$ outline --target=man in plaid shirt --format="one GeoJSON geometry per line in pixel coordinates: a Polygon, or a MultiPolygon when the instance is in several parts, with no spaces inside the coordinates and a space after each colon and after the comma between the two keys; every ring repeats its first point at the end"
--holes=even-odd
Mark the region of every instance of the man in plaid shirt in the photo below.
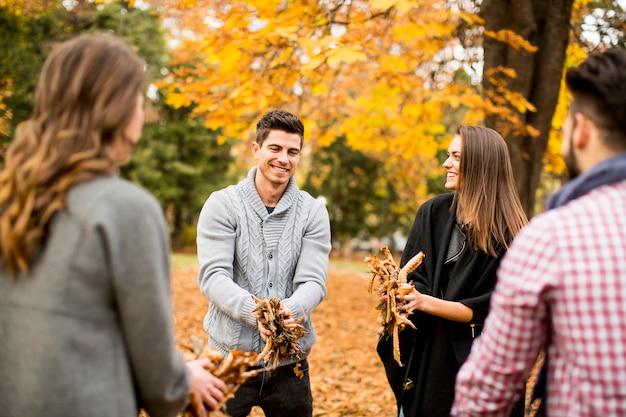
{"type": "Polygon", "coordinates": [[[572,104],[563,126],[563,141],[561,150],[572,179],[549,200],[549,211],[536,217],[517,236],[503,259],[498,272],[498,280],[483,333],[457,376],[455,401],[452,416],[507,416],[514,402],[521,394],[538,354],[543,350],[547,359],[540,379],[544,385],[541,414],[551,416],[626,416],[626,51],[610,50],[589,56],[583,64],[567,71],[566,84],[572,95],[572,104]]]}

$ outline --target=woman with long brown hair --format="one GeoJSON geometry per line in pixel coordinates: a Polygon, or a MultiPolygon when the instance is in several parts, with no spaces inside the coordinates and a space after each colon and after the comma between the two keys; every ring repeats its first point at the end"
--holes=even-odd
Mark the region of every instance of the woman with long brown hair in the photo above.
{"type": "MultiPolygon", "coordinates": [[[[445,187],[455,192],[440,195],[424,203],[418,211],[402,256],[401,267],[420,251],[426,255],[422,263],[407,279],[413,283],[414,289],[405,296],[399,296],[399,308],[406,313],[418,330],[407,328],[401,333],[401,359],[405,367],[400,368],[390,355],[390,340],[383,338],[379,341],[378,351],[385,366],[390,384],[396,397],[399,416],[422,417],[449,416],[454,396],[454,385],[456,374],[469,353],[473,341],[480,333],[488,311],[490,298],[496,284],[496,270],[500,260],[513,238],[527,222],[515,185],[506,143],[496,131],[483,127],[461,125],[450,143],[444,165],[447,171],[445,187]]],[[[522,413],[523,406],[515,412],[522,413]]]]}
{"type": "Polygon", "coordinates": [[[36,92],[34,110],[30,119],[20,125],[6,154],[5,166],[0,172],[0,376],[0,402],[3,414],[15,416],[136,416],[141,406],[152,416],[176,416],[189,401],[190,393],[211,409],[223,395],[224,383],[203,369],[210,364],[205,360],[185,362],[175,346],[170,294],[169,243],[163,213],[155,198],[142,188],[116,177],[116,168],[130,158],[139,139],[143,124],[143,96],[145,64],[124,41],[111,35],[89,35],[65,42],[51,53],[42,70],[36,92]]]}

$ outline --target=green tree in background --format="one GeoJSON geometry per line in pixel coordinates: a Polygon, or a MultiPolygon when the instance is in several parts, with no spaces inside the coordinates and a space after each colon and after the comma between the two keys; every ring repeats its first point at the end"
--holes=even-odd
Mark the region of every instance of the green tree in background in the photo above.
{"type": "MultiPolygon", "coordinates": [[[[195,228],[197,217],[204,202],[210,193],[228,183],[227,173],[231,160],[229,143],[218,145],[215,132],[206,128],[200,118],[190,118],[191,108],[173,109],[165,104],[160,92],[152,84],[151,99],[146,101],[146,122],[138,148],[129,164],[121,168],[121,175],[143,186],[155,195],[164,209],[170,226],[173,246],[179,248],[195,244],[195,228]]],[[[136,48],[139,56],[146,60],[148,77],[151,82],[167,72],[166,66],[168,58],[166,41],[159,17],[149,9],[127,8],[126,2],[116,3],[108,3],[99,10],[89,28],[90,32],[111,31],[123,37],[136,48]]]]}
{"type": "MultiPolygon", "coordinates": [[[[206,128],[197,120],[190,120],[180,116],[177,120],[171,119],[145,125],[139,146],[131,161],[121,169],[121,174],[151,191],[158,199],[165,210],[171,230],[173,247],[178,248],[195,245],[195,227],[198,215],[204,202],[211,192],[225,185],[230,181],[226,173],[232,159],[229,144],[217,145],[216,133],[206,128]]],[[[170,113],[174,111],[165,109],[170,113]]]]}
{"type": "Polygon", "coordinates": [[[4,133],[0,130],[0,144],[8,142],[18,124],[27,119],[32,111],[35,88],[42,65],[52,48],[57,44],[70,37],[81,33],[112,32],[124,37],[129,43],[137,48],[137,52],[146,62],[150,81],[159,76],[167,60],[167,46],[159,17],[150,11],[134,8],[128,9],[120,3],[108,3],[99,7],[85,0],[81,0],[71,9],[65,8],[60,1],[49,8],[34,11],[24,10],[16,11],[0,5],[0,93],[1,101],[6,107],[4,112],[0,109],[0,118],[7,121],[8,125],[4,133]]]}
{"type": "Polygon", "coordinates": [[[28,118],[32,110],[35,88],[40,70],[53,44],[60,39],[64,38],[71,29],[68,23],[67,10],[59,4],[58,8],[44,11],[34,17],[24,13],[17,13],[6,7],[0,6],[0,63],[0,94],[2,98],[2,102],[6,107],[4,111],[0,110],[0,118],[6,121],[6,129],[0,129],[0,150],[2,145],[8,142],[18,124],[28,118]]]}
{"type": "Polygon", "coordinates": [[[138,55],[146,61],[148,77],[151,82],[161,77],[162,71],[168,61],[168,51],[161,19],[151,9],[127,8],[126,2],[104,4],[94,16],[94,21],[89,25],[88,32],[112,32],[124,38],[127,42],[135,47],[138,55]]]}
{"type": "MultiPolygon", "coordinates": [[[[86,0],[79,0],[68,10],[59,3],[50,9],[27,13],[23,9],[18,13],[0,6],[0,44],[4,53],[0,55],[0,91],[9,114],[7,136],[0,135],[0,156],[18,124],[29,117],[32,110],[35,88],[39,72],[50,50],[61,41],[80,34],[105,32],[114,33],[126,39],[146,62],[148,81],[152,82],[164,74],[168,58],[168,51],[161,19],[151,9],[128,8],[126,2],[115,2],[97,5],[86,0]]],[[[194,244],[196,219],[204,201],[212,191],[225,185],[230,180],[226,174],[231,161],[229,144],[217,144],[215,133],[204,127],[201,120],[188,118],[190,109],[173,110],[165,105],[154,85],[150,84],[146,110],[146,122],[141,140],[136,153],[130,163],[121,169],[120,175],[145,187],[158,198],[168,218],[174,247],[194,244]]]]}
{"type": "Polygon", "coordinates": [[[334,244],[344,248],[349,244],[351,239],[356,236],[365,237],[391,238],[400,226],[400,213],[394,211],[397,194],[392,184],[386,179],[383,163],[359,151],[355,151],[347,145],[345,137],[340,137],[327,147],[323,148],[312,156],[310,168],[302,188],[316,197],[321,196],[325,198],[331,222],[331,231],[334,244]]]}

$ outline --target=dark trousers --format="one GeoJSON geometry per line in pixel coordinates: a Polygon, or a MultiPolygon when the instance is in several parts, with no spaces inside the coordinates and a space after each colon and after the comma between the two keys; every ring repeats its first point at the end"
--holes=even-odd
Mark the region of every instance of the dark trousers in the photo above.
{"type": "Polygon", "coordinates": [[[303,372],[303,376],[298,376],[294,371],[296,364],[282,366],[270,371],[263,372],[249,379],[236,391],[235,396],[226,403],[226,411],[230,417],[247,417],[253,406],[259,406],[263,410],[266,417],[312,417],[312,398],[309,375],[309,366],[306,359],[299,362],[299,371],[303,372]]]}

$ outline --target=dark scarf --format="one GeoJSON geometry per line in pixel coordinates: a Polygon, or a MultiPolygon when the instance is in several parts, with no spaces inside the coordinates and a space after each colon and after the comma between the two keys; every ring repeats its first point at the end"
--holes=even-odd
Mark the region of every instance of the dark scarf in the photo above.
{"type": "MultiPolygon", "coordinates": [[[[576,199],[601,186],[610,184],[621,181],[626,179],[626,153],[621,153],[598,164],[565,185],[550,198],[547,204],[547,209],[553,209],[562,206],[571,201],[576,199]]],[[[548,357],[544,355],[543,361],[540,369],[538,373],[533,387],[530,401],[528,402],[526,412],[537,417],[541,417],[546,415],[546,398],[547,379],[548,357]]]]}
{"type": "Polygon", "coordinates": [[[596,165],[586,172],[566,184],[549,199],[547,206],[548,209],[557,208],[583,195],[600,186],[614,183],[626,179],[626,153],[621,153],[602,162],[596,165]]]}

